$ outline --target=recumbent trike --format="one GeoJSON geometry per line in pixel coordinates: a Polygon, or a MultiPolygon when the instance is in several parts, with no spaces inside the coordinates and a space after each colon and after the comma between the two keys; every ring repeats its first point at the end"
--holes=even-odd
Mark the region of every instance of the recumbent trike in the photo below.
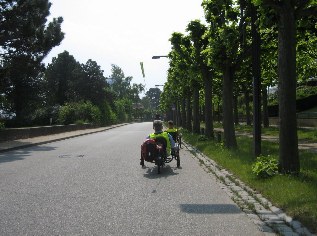
{"type": "Polygon", "coordinates": [[[172,148],[171,155],[169,156],[167,155],[166,146],[167,148],[166,140],[162,137],[158,137],[154,139],[149,139],[145,140],[141,146],[141,160],[140,164],[143,168],[145,166],[144,161],[154,163],[157,165],[158,169],[158,174],[160,174],[161,170],[161,169],[165,164],[166,163],[170,163],[174,158],[177,162],[177,166],[179,169],[180,165],[179,147],[178,143],[175,143],[175,148],[172,148]]]}

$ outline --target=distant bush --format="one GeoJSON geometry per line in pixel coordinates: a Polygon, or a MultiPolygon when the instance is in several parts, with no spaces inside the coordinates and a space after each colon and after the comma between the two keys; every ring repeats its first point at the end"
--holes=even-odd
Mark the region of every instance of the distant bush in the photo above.
{"type": "Polygon", "coordinates": [[[52,106],[39,108],[34,111],[30,116],[30,118],[32,125],[50,125],[50,119],[52,119],[52,124],[56,124],[58,120],[60,106],[58,105],[54,106],[52,106]]]}
{"type": "Polygon", "coordinates": [[[67,124],[84,123],[89,123],[100,124],[101,122],[101,113],[98,107],[92,104],[91,102],[87,101],[82,101],[84,102],[74,103],[69,103],[61,107],[59,111],[58,118],[59,123],[67,125],[67,124]]]}
{"type": "Polygon", "coordinates": [[[317,86],[299,86],[301,87],[297,87],[296,92],[296,99],[300,99],[308,97],[313,95],[317,95],[317,86]]]}
{"type": "MultiPolygon", "coordinates": [[[[317,86],[300,86],[296,88],[296,99],[298,100],[315,95],[317,95],[317,86]]],[[[277,91],[271,94],[269,94],[268,101],[269,105],[277,105],[278,103],[278,89],[277,91]]]]}

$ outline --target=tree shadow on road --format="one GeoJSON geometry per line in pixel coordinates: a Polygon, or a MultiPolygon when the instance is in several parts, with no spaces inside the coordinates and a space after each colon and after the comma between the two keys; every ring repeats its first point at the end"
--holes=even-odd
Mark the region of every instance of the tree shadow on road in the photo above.
{"type": "Polygon", "coordinates": [[[31,156],[32,151],[33,152],[40,151],[42,152],[45,151],[51,151],[57,149],[54,147],[46,146],[40,145],[42,146],[35,146],[27,148],[24,148],[6,152],[0,153],[0,164],[3,163],[16,161],[23,160],[26,158],[24,157],[31,156]]]}
{"type": "Polygon", "coordinates": [[[174,167],[172,167],[168,165],[167,165],[162,168],[161,166],[161,172],[159,175],[157,172],[157,166],[155,166],[145,167],[146,171],[146,174],[144,174],[144,177],[151,179],[155,179],[164,177],[165,178],[176,175],[180,174],[174,171],[180,168],[174,167]]]}
{"type": "Polygon", "coordinates": [[[242,212],[236,205],[232,204],[180,204],[180,208],[182,212],[184,212],[194,214],[238,214],[242,212]]]}

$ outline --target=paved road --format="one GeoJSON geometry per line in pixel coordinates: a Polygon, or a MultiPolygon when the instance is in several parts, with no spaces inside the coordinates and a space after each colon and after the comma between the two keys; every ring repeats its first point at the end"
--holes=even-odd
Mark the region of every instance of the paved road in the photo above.
{"type": "Polygon", "coordinates": [[[138,123],[117,128],[98,133],[13,151],[0,154],[0,235],[263,235],[254,224],[237,206],[220,187],[215,179],[205,172],[199,165],[198,161],[185,149],[181,149],[181,169],[176,169],[176,161],[170,163],[162,170],[162,174],[158,175],[154,164],[149,163],[145,169],[141,168],[139,164],[140,145],[147,134],[151,132],[152,123],[138,123]]]}

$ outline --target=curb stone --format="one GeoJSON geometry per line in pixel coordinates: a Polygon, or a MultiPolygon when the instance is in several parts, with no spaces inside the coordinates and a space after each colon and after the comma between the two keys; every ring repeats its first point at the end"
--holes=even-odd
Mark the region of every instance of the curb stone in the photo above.
{"type": "Polygon", "coordinates": [[[312,233],[298,221],[294,220],[289,216],[288,216],[280,209],[276,207],[268,200],[235,177],[229,172],[220,166],[214,161],[206,156],[197,149],[189,144],[183,141],[183,145],[189,152],[193,154],[193,158],[197,159],[205,171],[214,176],[219,180],[220,187],[224,190],[249,218],[257,225],[259,229],[267,235],[276,234],[286,236],[317,236],[312,233]]]}
{"type": "Polygon", "coordinates": [[[0,153],[2,153],[15,150],[31,147],[33,146],[45,144],[68,139],[82,136],[96,133],[103,132],[107,130],[108,130],[119,127],[129,124],[130,123],[125,123],[121,124],[115,125],[104,127],[105,128],[100,127],[100,129],[96,130],[97,129],[93,129],[89,131],[89,129],[82,130],[82,133],[76,134],[67,134],[67,132],[65,133],[58,133],[61,135],[65,134],[64,135],[66,136],[55,138],[50,139],[49,136],[51,135],[46,136],[42,136],[44,140],[40,141],[36,141],[36,142],[19,145],[7,148],[0,149],[0,153]]]}

